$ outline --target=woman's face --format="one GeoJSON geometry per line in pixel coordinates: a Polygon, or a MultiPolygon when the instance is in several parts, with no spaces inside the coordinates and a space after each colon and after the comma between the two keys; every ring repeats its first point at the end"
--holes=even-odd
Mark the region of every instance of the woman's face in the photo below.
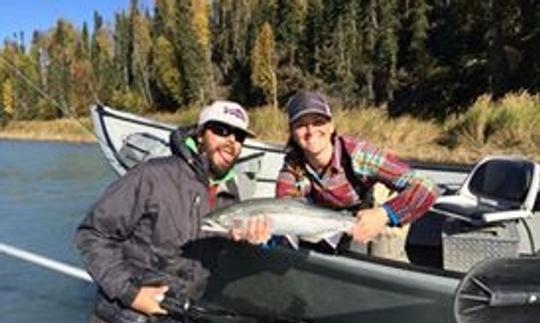
{"type": "Polygon", "coordinates": [[[330,118],[319,114],[306,114],[294,122],[291,126],[291,134],[294,141],[303,151],[307,158],[317,156],[322,152],[332,147],[331,138],[334,131],[334,125],[330,118]]]}

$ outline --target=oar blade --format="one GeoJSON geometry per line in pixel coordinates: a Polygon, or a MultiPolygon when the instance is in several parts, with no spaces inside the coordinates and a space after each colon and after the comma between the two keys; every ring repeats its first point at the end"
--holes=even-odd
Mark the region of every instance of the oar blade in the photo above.
{"type": "Polygon", "coordinates": [[[458,323],[486,323],[490,322],[505,323],[537,323],[540,319],[540,258],[504,258],[488,260],[476,266],[467,274],[458,287],[454,302],[454,314],[458,323]]]}

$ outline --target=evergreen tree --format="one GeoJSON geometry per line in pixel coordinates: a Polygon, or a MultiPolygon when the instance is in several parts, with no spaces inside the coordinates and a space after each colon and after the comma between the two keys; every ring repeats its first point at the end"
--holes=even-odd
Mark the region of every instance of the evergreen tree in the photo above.
{"type": "Polygon", "coordinates": [[[428,16],[430,8],[426,0],[419,0],[411,2],[411,8],[407,12],[407,24],[410,29],[410,39],[408,51],[410,58],[406,63],[411,66],[412,70],[418,77],[413,80],[416,81],[426,78],[430,63],[430,56],[427,48],[427,44],[429,29],[429,21],[428,16]]]}
{"type": "Polygon", "coordinates": [[[203,48],[197,39],[197,35],[193,23],[194,13],[192,5],[186,1],[178,1],[176,8],[176,32],[174,44],[179,66],[183,84],[182,93],[183,100],[182,104],[189,104],[205,102],[209,98],[209,94],[206,90],[205,83],[208,79],[207,71],[209,70],[204,61],[201,64],[201,57],[204,57],[204,53],[203,48]]]}
{"type": "Polygon", "coordinates": [[[83,26],[81,32],[81,46],[85,57],[89,58],[90,46],[88,26],[86,22],[87,21],[83,22],[83,26]]]}
{"type": "Polygon", "coordinates": [[[297,51],[300,40],[304,30],[305,22],[308,6],[307,0],[277,0],[276,27],[276,38],[280,43],[281,50],[283,51],[282,58],[291,66],[296,64],[296,57],[303,55],[297,51]]]}
{"type": "Polygon", "coordinates": [[[125,11],[121,13],[117,13],[115,19],[114,42],[114,47],[115,51],[114,56],[114,62],[116,69],[119,73],[120,77],[121,90],[125,92],[129,91],[133,82],[134,77],[132,68],[133,50],[133,30],[131,22],[125,11]]]}
{"type": "Polygon", "coordinates": [[[303,52],[302,58],[300,62],[301,68],[314,75],[320,75],[320,57],[321,47],[323,43],[322,31],[322,27],[324,23],[323,16],[323,7],[322,0],[312,0],[308,2],[308,6],[306,10],[305,27],[303,36],[299,41],[299,51],[303,52]]]}
{"type": "Polygon", "coordinates": [[[110,102],[112,96],[113,90],[117,88],[120,83],[120,75],[114,64],[114,49],[115,45],[109,31],[103,26],[101,16],[96,12],[94,16],[94,30],[91,39],[91,57],[90,55],[92,80],[90,83],[92,87],[92,94],[94,97],[94,101],[106,103],[110,102]]]}
{"type": "Polygon", "coordinates": [[[379,102],[385,102],[393,100],[394,91],[397,85],[397,77],[396,72],[398,45],[397,40],[398,15],[397,11],[396,0],[381,0],[378,2],[377,17],[377,23],[375,49],[375,60],[377,63],[374,70],[375,80],[375,86],[376,100],[379,102]]]}

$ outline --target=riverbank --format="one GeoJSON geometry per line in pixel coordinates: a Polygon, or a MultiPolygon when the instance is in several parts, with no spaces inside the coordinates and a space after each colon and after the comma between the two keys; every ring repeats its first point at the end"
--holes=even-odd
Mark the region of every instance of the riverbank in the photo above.
{"type": "MultiPolygon", "coordinates": [[[[393,152],[401,158],[429,162],[464,164],[471,164],[488,154],[519,154],[540,161],[540,148],[536,143],[538,129],[533,127],[530,133],[507,133],[518,128],[514,125],[508,129],[502,128],[500,136],[495,136],[493,130],[484,124],[486,118],[477,115],[494,108],[486,109],[480,100],[464,118],[438,123],[408,117],[390,118],[384,109],[373,108],[348,110],[338,108],[334,109],[334,118],[338,132],[367,137],[377,145],[393,152]],[[492,131],[488,138],[484,128],[492,131]]],[[[90,143],[97,141],[93,135],[93,126],[88,117],[78,119],[62,119],[47,121],[13,121],[0,131],[0,139],[77,142],[90,143]]],[[[284,113],[271,107],[250,108],[251,126],[261,140],[274,143],[284,143],[287,139],[288,124],[284,113]]],[[[147,115],[148,118],[174,125],[185,125],[195,123],[199,109],[191,108],[178,113],[163,113],[147,115]]]]}
{"type": "Polygon", "coordinates": [[[92,126],[88,117],[76,120],[72,119],[63,119],[47,121],[12,121],[4,128],[0,130],[0,139],[23,140],[46,141],[78,142],[83,143],[91,143],[96,141],[92,131],[92,126]]]}

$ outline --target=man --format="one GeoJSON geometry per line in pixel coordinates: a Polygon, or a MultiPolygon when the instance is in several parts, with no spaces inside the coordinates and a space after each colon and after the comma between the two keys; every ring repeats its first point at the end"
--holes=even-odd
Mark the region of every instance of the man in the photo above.
{"type": "MultiPolygon", "coordinates": [[[[238,200],[238,193],[232,168],[240,153],[245,138],[253,135],[248,128],[248,115],[239,104],[227,101],[217,101],[201,111],[197,126],[190,129],[180,129],[171,135],[171,145],[173,156],[151,160],[131,170],[111,185],[91,209],[77,230],[75,240],[85,266],[99,288],[92,322],[116,323],[133,322],[184,322],[183,316],[172,318],[160,302],[169,292],[174,291],[175,302],[197,298],[202,295],[209,272],[202,260],[204,253],[203,248],[193,246],[199,241],[209,237],[200,230],[201,218],[212,209],[228,205],[238,200]]],[[[249,239],[246,235],[235,237],[235,240],[249,239]]]]}

